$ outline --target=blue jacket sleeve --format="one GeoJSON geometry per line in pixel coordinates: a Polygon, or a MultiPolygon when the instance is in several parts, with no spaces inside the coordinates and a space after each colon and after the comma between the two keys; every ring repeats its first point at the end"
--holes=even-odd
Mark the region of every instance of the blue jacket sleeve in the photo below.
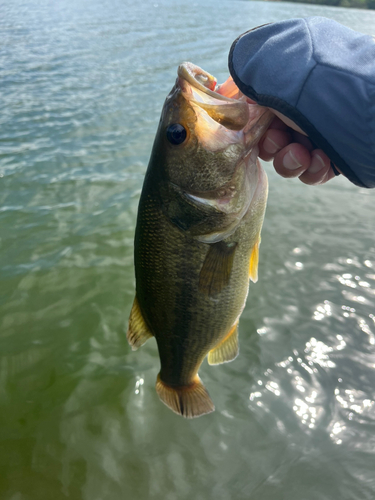
{"type": "Polygon", "coordinates": [[[235,82],[242,92],[260,104],[277,110],[290,118],[305,131],[316,145],[325,152],[351,182],[362,187],[375,187],[375,41],[371,36],[360,34],[332,20],[320,17],[312,17],[304,19],[293,19],[266,25],[256,28],[242,35],[233,43],[229,56],[229,70],[235,82]]]}

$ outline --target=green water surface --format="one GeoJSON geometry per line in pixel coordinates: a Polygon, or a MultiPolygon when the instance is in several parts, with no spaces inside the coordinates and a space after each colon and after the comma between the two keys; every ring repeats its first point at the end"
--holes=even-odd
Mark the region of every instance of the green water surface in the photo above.
{"type": "Polygon", "coordinates": [[[272,21],[309,15],[324,15],[365,33],[374,33],[375,12],[273,2],[148,0],[140,2],[125,0],[16,0],[0,3],[0,415],[0,500],[242,500],[373,500],[375,496],[375,265],[374,218],[375,192],[355,187],[341,177],[315,189],[277,176],[270,164],[265,164],[270,183],[269,201],[262,237],[258,284],[252,285],[240,326],[240,356],[232,363],[216,367],[202,366],[200,374],[216,405],[216,413],[194,420],[183,420],[161,404],[153,388],[160,364],[154,339],[133,353],[124,338],[134,293],[133,241],[138,199],[164,99],[175,81],[177,65],[188,59],[224,80],[228,75],[226,58],[231,42],[245,30],[272,21]]]}

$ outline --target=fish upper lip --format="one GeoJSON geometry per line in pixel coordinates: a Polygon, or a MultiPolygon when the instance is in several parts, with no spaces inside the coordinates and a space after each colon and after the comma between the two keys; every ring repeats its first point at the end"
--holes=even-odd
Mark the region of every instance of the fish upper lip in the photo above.
{"type": "Polygon", "coordinates": [[[192,63],[188,62],[183,62],[178,68],[178,83],[183,90],[187,92],[185,81],[190,86],[194,87],[199,90],[214,98],[218,100],[230,102],[235,102],[238,100],[236,99],[229,98],[218,93],[206,86],[201,83],[196,77],[199,76],[206,77],[208,82],[214,83],[214,88],[216,87],[217,81],[215,77],[200,68],[192,63]]]}
{"type": "Polygon", "coordinates": [[[240,93],[245,99],[231,98],[214,91],[210,87],[215,88],[217,81],[215,77],[192,63],[188,62],[184,62],[178,68],[178,75],[176,84],[187,98],[199,105],[201,105],[194,95],[194,89],[201,92],[218,102],[230,104],[241,107],[246,106],[249,113],[248,117],[248,121],[243,130],[248,150],[260,141],[262,130],[267,129],[273,118],[273,114],[269,109],[247,102],[246,96],[240,93]],[[196,78],[199,76],[206,80],[209,86],[206,86],[196,78]],[[250,113],[251,107],[254,107],[252,112],[250,113]]]}

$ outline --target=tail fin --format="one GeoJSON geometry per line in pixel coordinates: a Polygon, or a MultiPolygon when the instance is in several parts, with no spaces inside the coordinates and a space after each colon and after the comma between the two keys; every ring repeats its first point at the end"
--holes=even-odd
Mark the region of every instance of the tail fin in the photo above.
{"type": "Polygon", "coordinates": [[[166,384],[160,379],[160,373],[157,378],[156,387],[156,391],[162,402],[174,412],[187,418],[194,418],[214,411],[215,408],[211,399],[206,389],[197,375],[192,385],[187,386],[173,387],[166,384]]]}

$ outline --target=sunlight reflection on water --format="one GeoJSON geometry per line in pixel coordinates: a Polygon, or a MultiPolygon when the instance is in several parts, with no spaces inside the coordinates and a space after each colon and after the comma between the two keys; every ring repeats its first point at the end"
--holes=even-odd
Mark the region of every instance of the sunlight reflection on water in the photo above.
{"type": "MultiPolygon", "coordinates": [[[[374,330],[375,317],[369,308],[366,316],[350,304],[374,305],[370,298],[375,292],[370,282],[375,276],[367,274],[364,268],[372,268],[372,261],[367,259],[362,264],[359,258],[338,258],[336,262],[325,264],[323,268],[328,275],[322,279],[330,282],[335,281],[342,286],[340,292],[346,303],[340,304],[325,300],[315,306],[312,319],[323,325],[323,330],[329,329],[340,333],[329,335],[330,341],[310,337],[303,349],[294,349],[288,357],[276,362],[273,369],[268,369],[254,385],[254,389],[250,394],[250,408],[258,414],[260,409],[268,414],[273,405],[271,397],[276,397],[280,404],[293,409],[295,419],[297,424],[308,429],[308,434],[325,426],[328,434],[333,443],[337,445],[348,444],[354,447],[358,446],[352,438],[356,433],[353,422],[375,423],[375,415],[373,393],[351,387],[353,375],[342,373],[342,365],[350,360],[361,360],[357,374],[363,382],[363,377],[368,377],[367,381],[371,388],[375,375],[365,369],[375,369],[375,355],[370,348],[375,342],[374,330]],[[366,335],[359,342],[353,343],[350,332],[354,325],[366,335]],[[361,295],[352,294],[348,295],[347,288],[361,290],[361,295]],[[336,275],[337,269],[345,267],[345,272],[336,275]],[[329,385],[331,394],[326,393],[329,385]],[[349,272],[353,267],[355,271],[349,272]]],[[[267,336],[268,330],[266,326],[256,330],[260,336],[267,336]]],[[[278,427],[286,430],[285,422],[277,422],[278,427]]],[[[293,254],[301,254],[299,247],[293,250],[293,254]]],[[[358,428],[359,435],[363,437],[363,431],[358,428]]],[[[290,425],[290,413],[288,419],[290,425]]]]}

